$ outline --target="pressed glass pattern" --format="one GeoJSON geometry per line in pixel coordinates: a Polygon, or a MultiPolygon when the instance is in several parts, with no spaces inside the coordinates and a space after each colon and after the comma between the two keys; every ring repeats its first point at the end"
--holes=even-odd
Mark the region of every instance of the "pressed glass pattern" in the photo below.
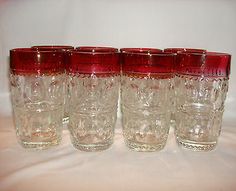
{"type": "Polygon", "coordinates": [[[64,109],[64,94],[65,76],[64,74],[42,75],[33,74],[29,75],[22,75],[10,74],[11,92],[12,101],[14,118],[15,122],[16,132],[18,140],[23,147],[30,148],[36,148],[41,149],[46,148],[53,145],[56,145],[60,142],[61,138],[62,121],[64,109]]]}
{"type": "Polygon", "coordinates": [[[119,88],[120,75],[102,74],[69,74],[69,90],[70,94],[69,105],[70,108],[69,113],[70,118],[69,125],[69,129],[71,133],[71,137],[73,145],[77,148],[83,150],[88,151],[103,150],[109,147],[113,142],[114,132],[114,128],[116,121],[117,111],[117,107],[119,88]]]}
{"type": "Polygon", "coordinates": [[[139,151],[153,151],[162,149],[165,146],[169,131],[171,107],[172,102],[170,99],[173,93],[171,80],[172,81],[171,75],[162,74],[154,75],[141,75],[137,74],[131,75],[124,74],[122,77],[122,81],[121,85],[122,89],[121,93],[122,107],[123,132],[126,144],[132,149],[139,151]]]}
{"type": "Polygon", "coordinates": [[[217,77],[219,78],[184,75],[177,74],[176,78],[176,82],[175,84],[177,93],[176,108],[176,130],[177,142],[183,146],[195,150],[210,150],[214,149],[217,143],[217,139],[220,134],[221,129],[222,117],[224,109],[224,101],[225,101],[228,88],[228,77],[217,77]]]}

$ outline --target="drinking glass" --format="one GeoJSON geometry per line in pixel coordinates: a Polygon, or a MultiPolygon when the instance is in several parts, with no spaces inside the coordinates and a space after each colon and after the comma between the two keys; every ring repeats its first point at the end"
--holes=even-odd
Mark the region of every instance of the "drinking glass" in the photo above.
{"type": "Polygon", "coordinates": [[[170,99],[173,92],[171,88],[172,82],[174,76],[173,72],[173,68],[175,60],[175,54],[169,53],[164,53],[160,50],[156,49],[140,48],[123,48],[121,51],[122,70],[121,93],[121,103],[122,115],[123,133],[126,145],[133,150],[140,151],[155,151],[163,149],[166,143],[169,131],[170,122],[171,104],[170,99]]]}
{"type": "Polygon", "coordinates": [[[63,52],[47,51],[41,51],[29,48],[19,48],[10,50],[10,85],[14,119],[17,137],[19,142],[23,147],[28,148],[43,149],[54,145],[58,145],[61,139],[62,122],[64,107],[65,85],[65,73],[64,56],[63,52]]]}
{"type": "Polygon", "coordinates": [[[185,148],[186,148],[198,151],[208,151],[214,149],[216,146],[221,130],[222,117],[224,109],[224,104],[228,88],[228,83],[229,77],[231,56],[229,54],[213,52],[207,52],[203,53],[180,53],[177,55],[176,84],[176,136],[177,142],[185,148]]]}
{"type": "Polygon", "coordinates": [[[95,151],[107,149],[112,145],[114,136],[114,131],[117,115],[117,106],[119,91],[120,75],[119,54],[117,49],[108,47],[78,47],[76,50],[71,52],[68,70],[69,86],[70,95],[69,102],[70,111],[69,109],[69,129],[70,131],[72,144],[78,149],[86,151],[95,151]]]}

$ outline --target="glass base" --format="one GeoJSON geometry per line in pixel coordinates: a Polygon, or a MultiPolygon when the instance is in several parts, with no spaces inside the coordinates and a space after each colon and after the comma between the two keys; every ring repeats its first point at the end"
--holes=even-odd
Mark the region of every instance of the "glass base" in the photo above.
{"type": "Polygon", "coordinates": [[[176,139],[179,146],[183,147],[183,148],[195,151],[211,151],[215,149],[217,144],[216,140],[215,142],[200,142],[185,140],[180,139],[182,138],[177,137],[177,139],[176,139]]]}
{"type": "Polygon", "coordinates": [[[93,144],[82,144],[74,140],[72,140],[72,143],[75,148],[82,151],[92,152],[95,151],[102,151],[107,149],[110,148],[113,143],[114,142],[108,142],[93,144]]]}
{"type": "Polygon", "coordinates": [[[55,140],[48,142],[29,142],[19,141],[20,144],[23,148],[37,150],[41,150],[48,149],[52,147],[57,146],[60,144],[61,140],[62,139],[55,139],[55,140]]]}
{"type": "Polygon", "coordinates": [[[143,143],[131,142],[127,140],[126,139],[125,143],[129,149],[130,148],[132,150],[140,152],[151,152],[158,151],[162,150],[165,146],[166,142],[164,142],[161,144],[150,145],[148,144],[143,143]]]}

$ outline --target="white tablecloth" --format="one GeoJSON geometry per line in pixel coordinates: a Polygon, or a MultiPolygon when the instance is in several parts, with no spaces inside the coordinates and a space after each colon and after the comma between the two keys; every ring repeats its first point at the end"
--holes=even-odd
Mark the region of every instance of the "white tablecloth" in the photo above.
{"type": "Polygon", "coordinates": [[[72,191],[93,190],[113,191],[130,190],[140,191],[149,190],[179,190],[183,191],[188,190],[217,190],[221,191],[236,190],[236,131],[235,122],[224,122],[222,132],[217,149],[211,152],[194,152],[179,148],[175,142],[173,130],[171,130],[166,147],[162,151],[148,153],[131,151],[125,146],[123,141],[120,122],[118,122],[116,130],[115,141],[111,148],[102,152],[84,152],[76,150],[71,144],[68,131],[64,129],[62,144],[58,147],[42,151],[29,151],[22,148],[18,145],[16,141],[13,123],[11,117],[0,117],[0,190],[12,190],[16,191],[21,190],[27,191],[38,190],[40,191],[45,190],[55,191],[66,190],[72,191]]]}

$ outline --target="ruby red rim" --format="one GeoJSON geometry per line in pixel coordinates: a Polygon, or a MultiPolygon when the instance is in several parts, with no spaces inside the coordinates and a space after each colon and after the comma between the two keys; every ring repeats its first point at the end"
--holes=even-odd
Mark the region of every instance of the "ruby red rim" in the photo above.
{"type": "Polygon", "coordinates": [[[47,53],[45,52],[54,53],[56,52],[50,49],[42,49],[44,50],[35,49],[31,47],[29,48],[15,48],[10,50],[10,52],[20,52],[24,53],[22,52],[29,53],[33,53],[42,52],[42,53],[44,52],[47,53]]]}
{"type": "Polygon", "coordinates": [[[92,74],[116,74],[120,73],[119,55],[118,50],[118,49],[111,47],[100,47],[84,46],[82,47],[78,47],[74,50],[70,52],[70,56],[68,58],[68,67],[67,69],[68,73],[92,74]]]}
{"type": "Polygon", "coordinates": [[[18,48],[10,50],[10,69],[13,73],[18,74],[38,74],[55,73],[64,72],[65,68],[65,58],[64,53],[60,51],[46,50],[37,50],[30,48],[18,48]]]}
{"type": "Polygon", "coordinates": [[[200,49],[196,48],[166,48],[165,47],[164,52],[177,53],[183,52],[196,53],[203,53],[207,51],[204,49],[202,49],[198,48],[200,49]]]}
{"type": "Polygon", "coordinates": [[[158,52],[160,53],[153,53],[155,54],[149,53],[144,53],[146,54],[140,53],[123,53],[121,54],[122,64],[122,72],[125,73],[142,73],[146,74],[157,73],[173,73],[174,66],[175,62],[176,54],[172,53],[158,52]]]}
{"type": "Polygon", "coordinates": [[[74,47],[69,45],[38,45],[30,47],[33,49],[42,50],[74,50],[74,47]]]}
{"type": "Polygon", "coordinates": [[[163,50],[155,48],[122,48],[121,47],[120,52],[124,54],[124,53],[131,54],[154,54],[163,52],[163,50]]]}
{"type": "Polygon", "coordinates": [[[181,52],[182,53],[178,53],[176,63],[176,73],[181,74],[191,75],[198,76],[220,77],[228,77],[230,73],[231,55],[226,53],[216,52],[195,53],[181,52]]]}
{"type": "Polygon", "coordinates": [[[95,54],[100,54],[113,53],[117,53],[118,51],[118,49],[117,48],[109,47],[92,46],[91,46],[79,46],[81,47],[76,47],[75,51],[82,52],[80,53],[95,54]]]}

